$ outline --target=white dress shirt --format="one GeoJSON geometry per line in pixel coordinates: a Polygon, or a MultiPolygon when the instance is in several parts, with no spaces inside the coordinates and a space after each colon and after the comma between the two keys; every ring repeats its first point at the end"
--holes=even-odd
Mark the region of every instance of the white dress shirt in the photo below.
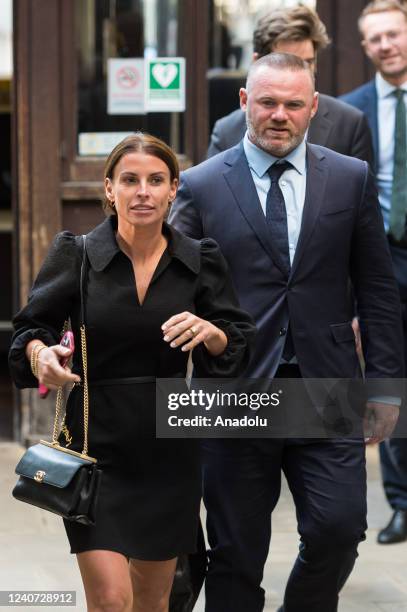
{"type": "Polygon", "coordinates": [[[376,76],[376,87],[378,98],[378,126],[379,148],[379,160],[377,179],[380,203],[386,232],[388,231],[391,205],[393,173],[394,163],[395,131],[395,119],[397,99],[393,92],[397,89],[403,89],[404,93],[404,100],[407,110],[407,81],[398,88],[387,81],[378,73],[376,76]]]}

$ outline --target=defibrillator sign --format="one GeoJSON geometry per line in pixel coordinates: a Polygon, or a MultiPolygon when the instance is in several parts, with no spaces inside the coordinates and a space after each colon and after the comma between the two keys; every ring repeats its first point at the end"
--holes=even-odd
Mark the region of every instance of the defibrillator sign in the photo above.
{"type": "Polygon", "coordinates": [[[151,58],[146,60],[145,69],[145,110],[148,112],[180,112],[185,111],[185,58],[178,57],[174,58],[167,57],[165,58],[151,58]]]}

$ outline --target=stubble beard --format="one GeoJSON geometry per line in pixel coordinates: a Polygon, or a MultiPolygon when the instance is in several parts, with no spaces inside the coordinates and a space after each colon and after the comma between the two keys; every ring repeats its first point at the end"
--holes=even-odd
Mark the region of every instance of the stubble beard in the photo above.
{"type": "Polygon", "coordinates": [[[283,157],[287,155],[297,147],[303,139],[297,135],[291,135],[289,140],[280,143],[270,143],[269,139],[263,137],[255,131],[253,123],[246,113],[246,124],[249,138],[251,142],[266,152],[276,157],[283,157]]]}

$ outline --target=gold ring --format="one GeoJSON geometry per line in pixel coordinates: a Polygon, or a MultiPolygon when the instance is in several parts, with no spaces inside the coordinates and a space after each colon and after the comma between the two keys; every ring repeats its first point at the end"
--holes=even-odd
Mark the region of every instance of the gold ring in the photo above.
{"type": "Polygon", "coordinates": [[[189,328],[189,330],[191,333],[194,338],[196,336],[198,332],[196,328],[193,326],[189,328]]]}

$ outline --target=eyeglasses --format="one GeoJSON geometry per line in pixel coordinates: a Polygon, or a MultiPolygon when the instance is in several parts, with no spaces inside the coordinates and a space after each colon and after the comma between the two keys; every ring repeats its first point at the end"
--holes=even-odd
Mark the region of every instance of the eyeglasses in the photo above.
{"type": "Polygon", "coordinates": [[[394,30],[384,33],[378,34],[370,38],[366,39],[367,43],[372,46],[379,46],[384,43],[384,39],[389,44],[394,44],[403,34],[407,34],[407,29],[405,28],[401,30],[394,30]]]}

